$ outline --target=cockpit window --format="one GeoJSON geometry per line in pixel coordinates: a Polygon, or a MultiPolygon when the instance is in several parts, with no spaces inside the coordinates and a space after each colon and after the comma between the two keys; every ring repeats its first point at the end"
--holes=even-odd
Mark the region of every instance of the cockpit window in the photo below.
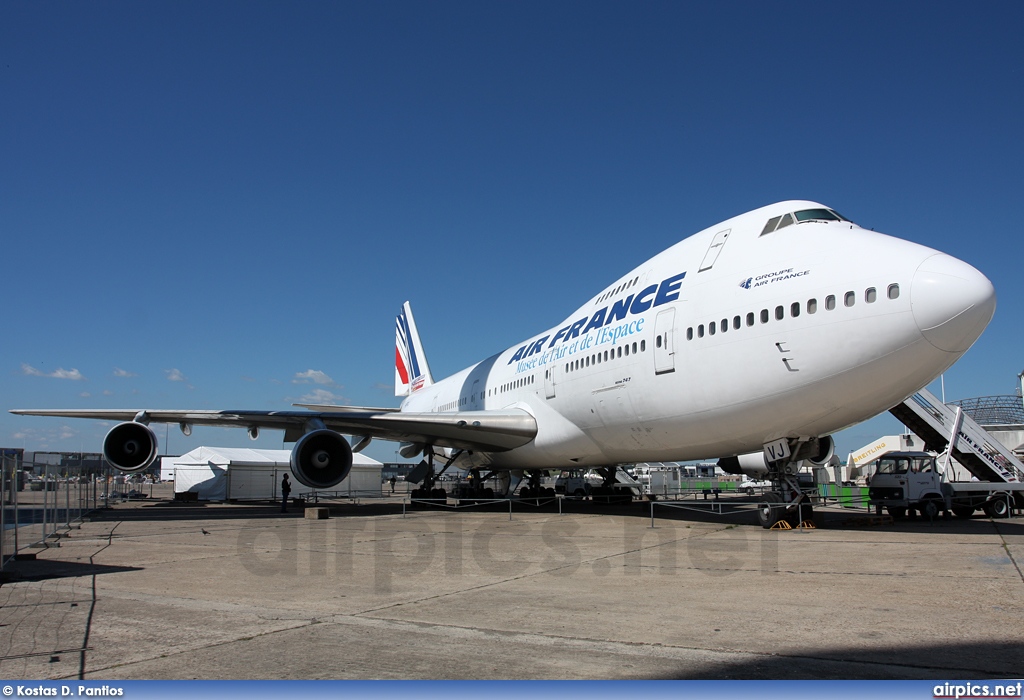
{"type": "Polygon", "coordinates": [[[827,209],[809,209],[796,212],[795,217],[801,222],[815,220],[829,220],[836,221],[841,220],[839,216],[827,209]]]}
{"type": "Polygon", "coordinates": [[[803,210],[793,213],[788,213],[782,216],[772,218],[768,220],[760,235],[763,236],[795,223],[800,223],[810,221],[850,221],[833,210],[822,208],[812,209],[803,210]]]}
{"type": "Polygon", "coordinates": [[[769,219],[761,233],[762,236],[775,230],[781,217],[774,217],[769,219]]]}

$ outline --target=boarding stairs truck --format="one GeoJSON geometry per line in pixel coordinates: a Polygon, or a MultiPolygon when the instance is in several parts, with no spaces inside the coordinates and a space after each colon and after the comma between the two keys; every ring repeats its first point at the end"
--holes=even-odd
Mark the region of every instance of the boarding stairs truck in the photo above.
{"type": "Polygon", "coordinates": [[[1014,509],[1024,508],[1024,464],[1008,449],[991,436],[958,406],[948,406],[926,390],[922,390],[889,411],[923,440],[929,451],[942,454],[942,471],[933,456],[923,452],[890,452],[879,457],[869,484],[869,503],[879,513],[884,506],[893,517],[901,517],[914,509],[931,518],[943,511],[967,518],[979,507],[991,517],[1008,517],[1014,509]],[[975,477],[970,481],[954,481],[949,478],[953,472],[951,460],[955,460],[975,477]]]}

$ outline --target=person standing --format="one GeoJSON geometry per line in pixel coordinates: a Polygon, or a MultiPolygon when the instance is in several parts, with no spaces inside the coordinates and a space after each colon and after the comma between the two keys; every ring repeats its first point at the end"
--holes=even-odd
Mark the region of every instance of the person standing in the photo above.
{"type": "Polygon", "coordinates": [[[283,513],[287,512],[287,504],[289,495],[291,490],[288,473],[284,473],[281,484],[281,491],[282,497],[281,512],[283,513]]]}

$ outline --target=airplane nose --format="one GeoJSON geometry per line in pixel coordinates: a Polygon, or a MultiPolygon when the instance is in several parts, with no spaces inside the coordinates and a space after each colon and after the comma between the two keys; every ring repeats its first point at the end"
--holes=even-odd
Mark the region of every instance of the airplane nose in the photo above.
{"type": "Polygon", "coordinates": [[[928,258],[918,267],[913,278],[911,288],[911,307],[914,318],[925,339],[938,349],[949,352],[965,352],[981,334],[994,314],[996,298],[993,286],[985,276],[972,266],[951,256],[939,253],[928,258]]]}

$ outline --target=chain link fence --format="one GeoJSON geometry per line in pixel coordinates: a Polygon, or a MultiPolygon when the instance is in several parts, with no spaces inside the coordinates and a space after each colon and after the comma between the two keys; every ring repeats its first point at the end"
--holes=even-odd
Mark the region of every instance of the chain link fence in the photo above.
{"type": "Polygon", "coordinates": [[[128,486],[124,479],[111,476],[111,468],[100,455],[84,453],[35,453],[32,458],[4,455],[0,464],[3,474],[0,514],[2,518],[2,537],[0,541],[0,568],[4,567],[20,550],[43,546],[66,532],[87,513],[107,505],[112,500],[121,500],[128,486]]]}

